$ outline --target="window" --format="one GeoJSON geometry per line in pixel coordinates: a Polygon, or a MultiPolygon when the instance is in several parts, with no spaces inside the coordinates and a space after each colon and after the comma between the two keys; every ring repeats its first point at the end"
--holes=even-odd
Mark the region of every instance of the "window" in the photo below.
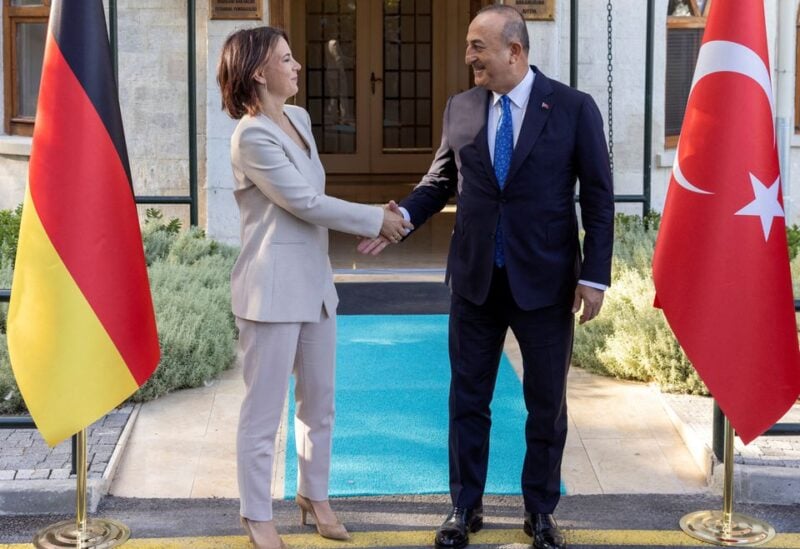
{"type": "Polygon", "coordinates": [[[667,147],[676,147],[691,86],[694,70],[706,23],[706,18],[712,0],[669,0],[667,18],[665,108],[665,134],[667,147]]]}
{"type": "Polygon", "coordinates": [[[9,134],[24,135],[32,135],[36,111],[47,29],[47,25],[51,0],[3,0],[4,62],[5,131],[9,134]]]}

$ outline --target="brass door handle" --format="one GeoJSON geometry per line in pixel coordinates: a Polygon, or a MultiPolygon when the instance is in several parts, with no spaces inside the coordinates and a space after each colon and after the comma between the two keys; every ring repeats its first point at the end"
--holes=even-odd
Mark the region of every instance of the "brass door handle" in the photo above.
{"type": "Polygon", "coordinates": [[[382,82],[382,78],[380,78],[376,77],[374,72],[371,72],[370,78],[371,90],[371,91],[374,96],[375,92],[375,88],[376,82],[382,82]]]}

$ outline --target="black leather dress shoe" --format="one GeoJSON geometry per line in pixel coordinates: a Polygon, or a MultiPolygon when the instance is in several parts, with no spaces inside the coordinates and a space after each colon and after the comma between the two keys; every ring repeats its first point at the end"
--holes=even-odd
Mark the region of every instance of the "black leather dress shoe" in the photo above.
{"type": "Polygon", "coordinates": [[[555,520],[551,514],[529,513],[526,512],[523,527],[524,532],[529,536],[533,536],[532,545],[532,549],[566,549],[567,546],[563,536],[555,520]]]}
{"type": "Polygon", "coordinates": [[[483,508],[481,506],[473,509],[467,508],[453,507],[450,513],[440,527],[436,530],[435,541],[435,547],[438,549],[461,549],[469,544],[469,533],[474,533],[479,531],[483,525],[483,508]]]}

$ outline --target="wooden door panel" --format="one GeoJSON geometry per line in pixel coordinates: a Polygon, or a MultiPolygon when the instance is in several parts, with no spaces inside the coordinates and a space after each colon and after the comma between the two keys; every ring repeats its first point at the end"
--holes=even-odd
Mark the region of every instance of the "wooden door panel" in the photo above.
{"type": "Polygon", "coordinates": [[[447,97],[468,87],[468,72],[463,62],[463,47],[471,0],[358,0],[347,2],[328,0],[300,0],[291,3],[291,36],[295,57],[304,65],[297,102],[309,111],[316,141],[327,172],[333,174],[421,174],[428,168],[439,140],[442,113],[447,97]]]}

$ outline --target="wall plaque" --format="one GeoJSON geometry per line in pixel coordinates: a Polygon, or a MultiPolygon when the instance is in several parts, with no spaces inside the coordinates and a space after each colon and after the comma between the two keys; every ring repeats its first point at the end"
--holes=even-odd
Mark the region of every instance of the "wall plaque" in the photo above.
{"type": "Polygon", "coordinates": [[[210,0],[210,19],[261,20],[263,12],[262,8],[263,4],[263,0],[210,0]]]}
{"type": "Polygon", "coordinates": [[[525,20],[546,20],[553,21],[555,18],[555,0],[507,0],[503,3],[507,5],[514,6],[522,15],[525,20]]]}

